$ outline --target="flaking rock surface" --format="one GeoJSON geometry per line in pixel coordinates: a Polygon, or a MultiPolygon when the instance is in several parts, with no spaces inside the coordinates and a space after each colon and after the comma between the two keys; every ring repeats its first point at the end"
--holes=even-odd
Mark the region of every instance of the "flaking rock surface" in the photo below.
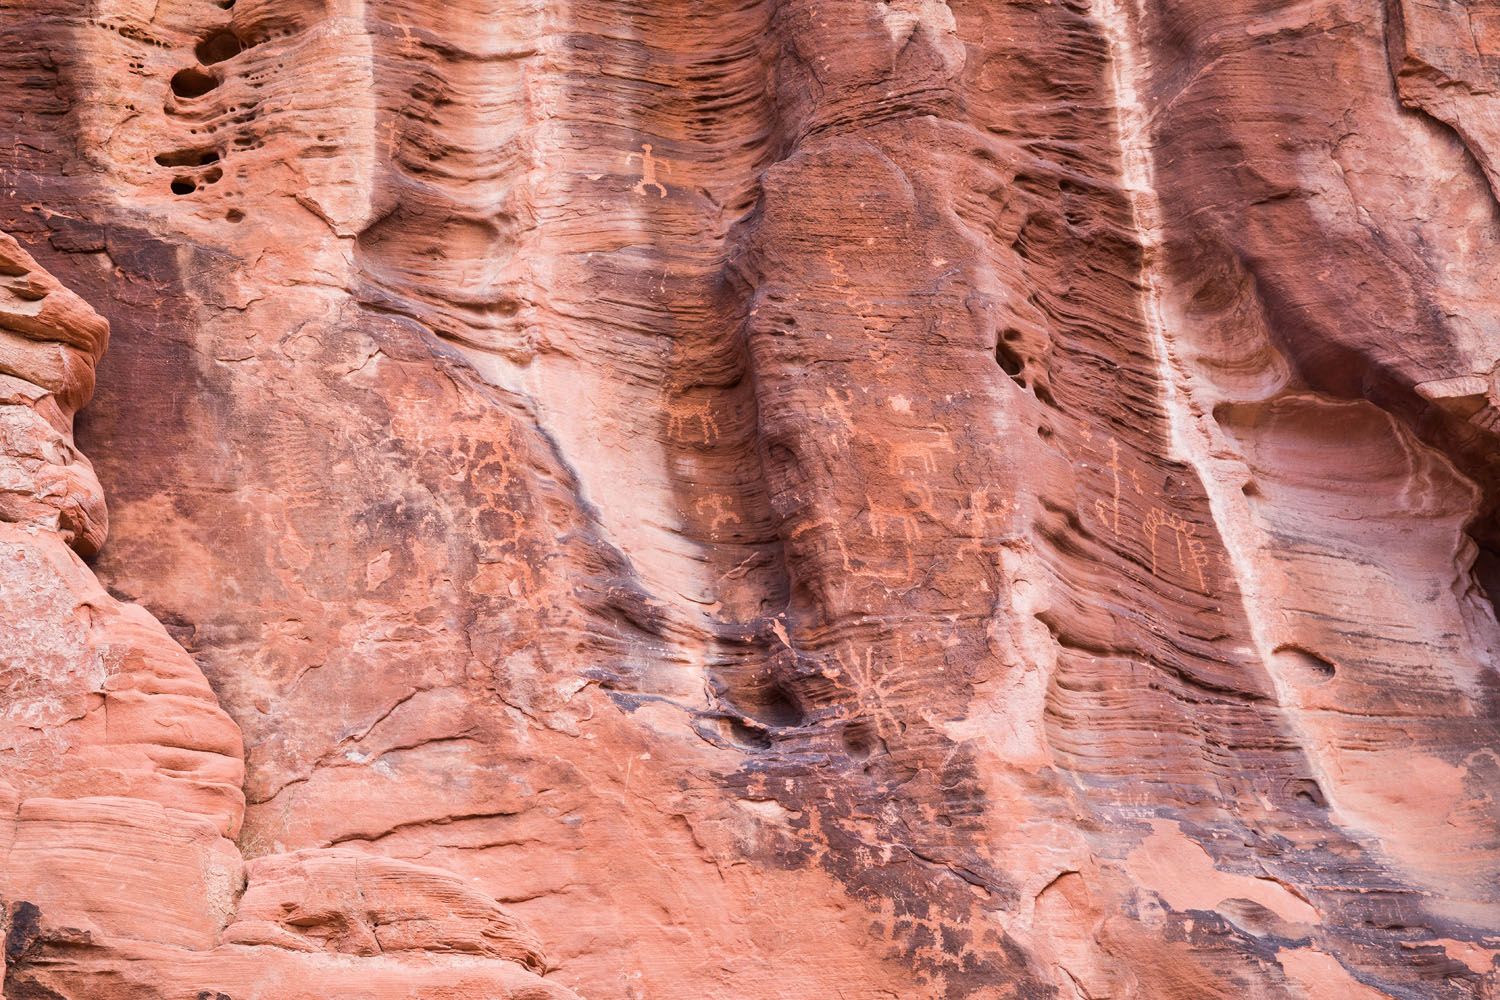
{"type": "Polygon", "coordinates": [[[5,997],[20,1000],[617,1000],[1266,998],[1491,1000],[1500,994],[1500,99],[1500,5],[1480,0],[0,0],[0,231],[0,393],[0,886],[5,997]]]}

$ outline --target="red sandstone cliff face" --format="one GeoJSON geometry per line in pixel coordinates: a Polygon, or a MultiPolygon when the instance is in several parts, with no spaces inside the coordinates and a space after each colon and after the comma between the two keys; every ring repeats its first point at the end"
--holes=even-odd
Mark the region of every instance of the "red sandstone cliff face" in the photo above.
{"type": "Polygon", "coordinates": [[[1500,13],[1485,2],[782,0],[524,3],[513,0],[0,0],[0,222],[80,300],[17,248],[0,254],[0,746],[7,997],[666,997],[1488,997],[1500,992],[1500,625],[1496,141],[1500,13]]]}

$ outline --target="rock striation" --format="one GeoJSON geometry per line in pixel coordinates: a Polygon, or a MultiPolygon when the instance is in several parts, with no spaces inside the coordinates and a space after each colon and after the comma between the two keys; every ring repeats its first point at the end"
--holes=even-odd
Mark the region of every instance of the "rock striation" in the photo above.
{"type": "Polygon", "coordinates": [[[1481,999],[1500,995],[1500,440],[1500,186],[1500,17],[1485,0],[572,0],[0,0],[0,230],[0,397],[0,845],[7,998],[295,999],[305,997],[1136,998],[1481,999]]]}
{"type": "Polygon", "coordinates": [[[8,236],[0,236],[0,342],[6,349],[0,382],[6,498],[0,530],[0,674],[6,697],[0,717],[0,842],[4,996],[18,1000],[64,997],[198,998],[239,994],[290,999],[351,995],[421,998],[565,998],[573,994],[542,982],[547,963],[533,934],[500,906],[448,872],[329,848],[244,860],[236,844],[245,811],[242,735],[191,658],[145,610],[110,597],[76,553],[95,553],[104,539],[103,492],[72,436],[73,413],[89,398],[109,329],[104,319],[62,286],[8,236]]]}

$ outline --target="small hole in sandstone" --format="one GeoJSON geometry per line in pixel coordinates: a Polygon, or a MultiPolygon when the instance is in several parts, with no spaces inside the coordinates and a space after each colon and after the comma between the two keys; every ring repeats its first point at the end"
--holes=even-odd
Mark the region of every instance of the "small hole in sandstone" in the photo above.
{"type": "Polygon", "coordinates": [[[226,212],[225,217],[226,221],[233,223],[238,223],[243,221],[245,217],[245,213],[238,209],[231,209],[226,212]]]}
{"type": "Polygon", "coordinates": [[[215,150],[203,150],[185,149],[170,152],[157,154],[154,161],[160,166],[202,166],[217,162],[220,158],[220,154],[215,150]]]}
{"type": "Polygon", "coordinates": [[[1287,644],[1277,647],[1274,651],[1277,658],[1283,663],[1301,672],[1303,676],[1323,680],[1333,678],[1336,673],[1336,665],[1324,656],[1300,646],[1287,644]]]}
{"type": "Polygon", "coordinates": [[[1320,785],[1314,779],[1294,779],[1287,783],[1287,791],[1291,793],[1292,798],[1306,802],[1319,807],[1325,807],[1327,803],[1326,797],[1322,791],[1320,785]]]}
{"type": "Polygon", "coordinates": [[[1251,481],[1245,483],[1241,488],[1242,494],[1247,497],[1256,497],[1260,495],[1260,490],[1255,482],[1251,481]]]}
{"type": "Polygon", "coordinates": [[[803,713],[793,697],[779,685],[773,684],[758,690],[750,689],[739,692],[737,702],[741,703],[748,716],[770,727],[793,727],[803,724],[803,713]]]}
{"type": "Polygon", "coordinates": [[[1039,437],[1045,440],[1052,438],[1054,436],[1054,432],[1051,428],[1044,425],[1039,425],[1037,428],[1037,433],[1039,437]]]}
{"type": "Polygon", "coordinates": [[[191,194],[196,190],[196,186],[195,182],[187,178],[176,178],[171,183],[170,188],[173,194],[180,195],[186,195],[191,194]]]}
{"type": "Polygon", "coordinates": [[[745,749],[768,750],[773,745],[768,731],[750,725],[738,719],[721,719],[722,731],[729,741],[745,749]]]}
{"type": "Polygon", "coordinates": [[[868,720],[855,720],[846,724],[841,731],[841,741],[847,755],[852,759],[860,761],[868,759],[878,747],[878,738],[868,720]]]}
{"type": "Polygon", "coordinates": [[[203,184],[207,185],[215,183],[221,179],[223,175],[222,168],[214,167],[203,174],[202,179],[203,184]]]}
{"type": "Polygon", "coordinates": [[[1474,578],[1482,591],[1496,610],[1500,610],[1500,553],[1490,542],[1480,541],[1478,554],[1473,567],[1474,578]]]}
{"type": "Polygon", "coordinates": [[[231,9],[235,6],[236,0],[217,0],[217,5],[222,9],[231,9]]]}
{"type": "Polygon", "coordinates": [[[210,65],[228,60],[244,50],[244,46],[240,38],[231,31],[224,30],[212,33],[201,41],[195,49],[195,53],[200,62],[205,65],[210,65]]]}
{"type": "Polygon", "coordinates": [[[997,345],[995,355],[997,362],[1005,373],[1014,379],[1019,376],[1024,367],[1024,362],[1021,357],[1003,338],[997,345]]]}
{"type": "Polygon", "coordinates": [[[200,97],[210,92],[219,86],[219,79],[196,68],[187,68],[174,75],[171,81],[172,92],[179,98],[190,99],[200,97]]]}

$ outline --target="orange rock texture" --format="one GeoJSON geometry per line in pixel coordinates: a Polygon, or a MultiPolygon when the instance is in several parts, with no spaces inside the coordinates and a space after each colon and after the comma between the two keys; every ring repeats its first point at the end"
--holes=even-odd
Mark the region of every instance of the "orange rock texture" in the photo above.
{"type": "Polygon", "coordinates": [[[1475,0],[0,0],[0,309],[0,962],[6,1000],[1003,1000],[1495,1000],[1500,981],[1500,5],[1475,0]]]}

